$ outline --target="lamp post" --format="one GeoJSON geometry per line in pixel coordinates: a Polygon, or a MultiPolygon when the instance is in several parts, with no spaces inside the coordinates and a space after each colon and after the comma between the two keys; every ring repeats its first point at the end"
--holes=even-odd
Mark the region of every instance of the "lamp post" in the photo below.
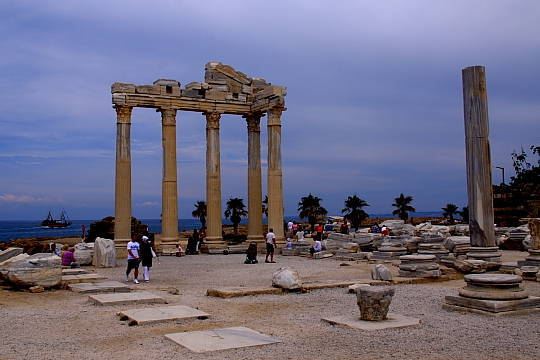
{"type": "Polygon", "coordinates": [[[502,184],[505,185],[505,171],[504,167],[496,166],[496,168],[502,170],[502,184]]]}

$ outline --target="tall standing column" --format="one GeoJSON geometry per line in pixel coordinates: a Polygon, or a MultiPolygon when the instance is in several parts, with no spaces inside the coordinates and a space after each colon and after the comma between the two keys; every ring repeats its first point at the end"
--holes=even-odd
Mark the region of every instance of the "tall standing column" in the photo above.
{"type": "Polygon", "coordinates": [[[207,207],[207,221],[206,242],[210,253],[216,252],[225,248],[225,244],[222,237],[221,196],[221,181],[220,158],[220,149],[219,122],[221,114],[214,112],[205,114],[207,122],[206,127],[206,138],[207,142],[206,161],[206,185],[207,207]]]}
{"type": "Polygon", "coordinates": [[[482,65],[464,68],[462,72],[463,82],[464,116],[466,146],[467,182],[471,247],[471,252],[467,255],[472,258],[493,261],[499,260],[500,256],[497,252],[498,248],[495,242],[492,184],[489,136],[489,130],[487,96],[485,69],[482,65]]]}
{"type": "Polygon", "coordinates": [[[283,200],[282,177],[281,152],[281,115],[284,107],[274,107],[268,111],[268,120],[267,124],[268,134],[268,220],[268,227],[273,229],[276,236],[276,240],[279,246],[284,245],[283,200]]]}
{"type": "Polygon", "coordinates": [[[162,199],[162,225],[161,242],[178,242],[178,198],[177,181],[176,142],[176,109],[160,109],[162,120],[162,135],[163,157],[162,199]]]}
{"type": "Polygon", "coordinates": [[[115,245],[117,248],[117,256],[121,257],[127,252],[126,247],[131,238],[131,163],[130,140],[130,132],[132,108],[127,106],[122,106],[116,105],[115,108],[117,116],[116,156],[115,193],[115,221],[114,225],[115,237],[115,245]]]}
{"type": "MultiPolygon", "coordinates": [[[[264,244],[262,226],[262,192],[261,169],[260,146],[260,122],[261,114],[248,114],[246,118],[248,134],[248,240],[258,242],[264,244]]],[[[264,247],[258,247],[261,249],[264,247]]]]}

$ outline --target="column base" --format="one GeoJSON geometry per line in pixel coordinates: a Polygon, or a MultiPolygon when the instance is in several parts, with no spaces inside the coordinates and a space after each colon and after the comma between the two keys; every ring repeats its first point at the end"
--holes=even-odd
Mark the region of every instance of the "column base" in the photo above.
{"type": "Polygon", "coordinates": [[[117,259],[123,259],[127,258],[128,253],[127,250],[127,243],[131,241],[131,239],[114,239],[116,256],[117,259]]]}
{"type": "Polygon", "coordinates": [[[210,254],[223,254],[223,250],[227,250],[227,244],[223,239],[222,237],[209,237],[207,236],[204,242],[208,250],[209,255],[210,254]]]}
{"type": "Polygon", "coordinates": [[[499,252],[499,248],[495,246],[496,247],[471,247],[469,251],[466,255],[467,255],[467,259],[477,260],[481,260],[486,261],[488,270],[497,270],[501,265],[501,253],[499,252]]]}

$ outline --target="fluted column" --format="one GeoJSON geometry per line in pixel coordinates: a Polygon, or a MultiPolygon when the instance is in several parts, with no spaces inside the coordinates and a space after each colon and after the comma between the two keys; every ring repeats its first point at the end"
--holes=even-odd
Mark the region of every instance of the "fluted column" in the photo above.
{"type": "Polygon", "coordinates": [[[162,226],[161,241],[164,242],[170,241],[174,242],[178,241],[178,201],[177,178],[176,143],[176,109],[160,109],[162,120],[162,135],[163,157],[162,199],[162,226]]]}
{"type": "Polygon", "coordinates": [[[131,163],[130,140],[130,129],[132,108],[127,106],[122,106],[116,105],[115,108],[117,116],[116,156],[115,193],[115,221],[114,225],[115,235],[115,244],[119,251],[116,251],[119,257],[128,250],[125,250],[126,244],[131,240],[131,163]]]}
{"type": "Polygon", "coordinates": [[[261,169],[260,146],[260,122],[261,114],[248,114],[246,118],[248,134],[248,240],[257,242],[264,243],[262,227],[262,192],[261,169]]]}
{"type": "Polygon", "coordinates": [[[222,237],[221,196],[221,181],[220,158],[220,149],[219,122],[221,114],[214,112],[212,113],[206,113],[206,138],[207,142],[206,161],[206,185],[207,207],[207,221],[206,242],[210,252],[225,248],[225,244],[222,237]]]}
{"type": "Polygon", "coordinates": [[[282,172],[281,159],[281,115],[284,107],[274,107],[268,111],[268,120],[267,124],[268,134],[268,220],[268,227],[273,228],[278,245],[283,245],[284,241],[283,206],[282,172]]]}
{"type": "Polygon", "coordinates": [[[467,181],[470,235],[472,248],[467,257],[491,261],[495,261],[501,256],[497,252],[498,248],[495,241],[492,184],[489,133],[487,94],[485,71],[484,66],[472,66],[462,70],[463,83],[464,117],[466,148],[467,181]]]}

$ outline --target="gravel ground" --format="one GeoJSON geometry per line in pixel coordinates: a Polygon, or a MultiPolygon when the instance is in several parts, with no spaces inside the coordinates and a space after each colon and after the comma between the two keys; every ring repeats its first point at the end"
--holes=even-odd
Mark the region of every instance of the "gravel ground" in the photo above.
{"type": "MultiPolygon", "coordinates": [[[[368,264],[340,266],[340,262],[332,259],[312,260],[296,257],[277,257],[278,264],[243,265],[243,255],[213,256],[200,255],[179,258],[162,256],[159,264],[155,263],[152,282],[133,286],[138,289],[150,290],[166,298],[171,305],[180,304],[196,307],[211,314],[209,320],[197,320],[130,327],[116,318],[117,311],[145,306],[122,306],[102,307],[89,304],[86,296],[62,290],[49,291],[39,294],[0,289],[0,329],[3,339],[0,348],[0,359],[62,359],[67,358],[94,359],[310,359],[466,359],[540,359],[540,313],[498,318],[444,311],[441,306],[445,295],[455,294],[464,281],[455,281],[422,285],[398,285],[391,307],[392,312],[419,318],[423,321],[420,326],[369,332],[332,326],[321,321],[322,316],[359,315],[355,295],[347,294],[346,289],[325,289],[303,294],[271,295],[226,299],[211,298],[204,295],[207,288],[226,286],[270,286],[272,272],[281,266],[287,265],[296,268],[305,280],[344,280],[369,278],[368,264]],[[164,334],[183,331],[204,330],[232,326],[245,326],[280,339],[283,343],[266,346],[199,354],[193,353],[165,338],[164,334]],[[179,289],[181,295],[171,295],[166,290],[172,287],[179,289]]],[[[111,279],[123,281],[124,261],[121,268],[96,270],[111,279]]],[[[540,296],[540,283],[526,282],[526,287],[533,295],[540,296]]]]}

